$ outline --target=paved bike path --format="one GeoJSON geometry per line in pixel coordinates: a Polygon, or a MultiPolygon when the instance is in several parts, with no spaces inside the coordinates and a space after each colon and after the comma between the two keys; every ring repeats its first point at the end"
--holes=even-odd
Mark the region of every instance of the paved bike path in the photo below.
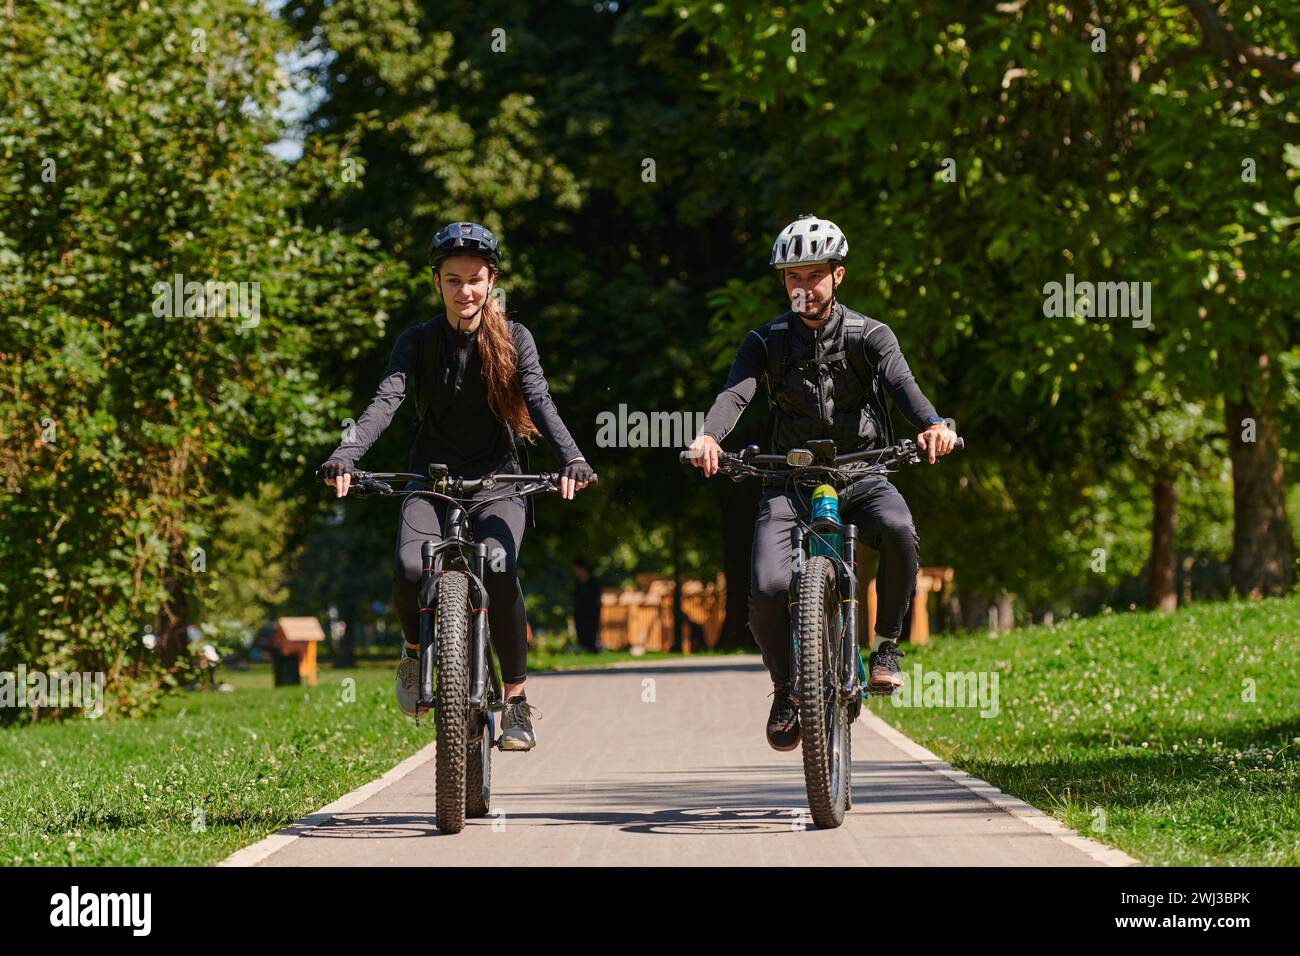
{"type": "Polygon", "coordinates": [[[1138,862],[1119,851],[1082,837],[1033,808],[949,766],[865,711],[853,729],[853,806],[840,829],[818,831],[808,818],[800,752],[776,753],[763,737],[771,685],[758,657],[734,656],[627,665],[529,677],[529,700],[543,715],[534,721],[540,745],[531,753],[493,753],[492,817],[470,820],[460,834],[442,835],[434,826],[434,743],[417,753],[381,778],[224,861],[224,865],[299,866],[398,865],[1037,865],[1131,865],[1138,862]]]}

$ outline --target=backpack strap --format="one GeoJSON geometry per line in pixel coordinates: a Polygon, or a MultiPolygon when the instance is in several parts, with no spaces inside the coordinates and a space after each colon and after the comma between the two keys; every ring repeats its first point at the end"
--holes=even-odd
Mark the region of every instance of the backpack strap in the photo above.
{"type": "MultiPolygon", "coordinates": [[[[884,404],[878,392],[875,373],[865,350],[869,319],[846,308],[842,320],[844,328],[841,349],[823,356],[817,364],[823,364],[846,359],[875,406],[884,404]]],[[[768,360],[767,371],[768,391],[772,409],[768,423],[768,448],[772,447],[775,411],[775,383],[783,382],[790,363],[791,332],[789,325],[794,313],[787,313],[771,325],[766,343],[768,360]],[[779,336],[780,343],[772,341],[779,336]]],[[[888,434],[889,428],[887,421],[884,426],[888,434]]]]}
{"type": "Polygon", "coordinates": [[[863,386],[870,390],[872,387],[874,376],[869,368],[865,353],[865,337],[867,321],[866,317],[847,311],[843,318],[844,328],[844,346],[850,367],[854,370],[863,386]]]}
{"type": "MultiPolygon", "coordinates": [[[[818,364],[829,364],[846,358],[864,386],[870,388],[874,376],[865,355],[865,341],[867,318],[859,314],[851,313],[846,309],[843,318],[844,332],[841,348],[814,361],[818,364]]],[[[769,336],[768,361],[768,388],[771,395],[774,382],[782,382],[789,365],[791,335],[789,328],[790,319],[788,314],[772,324],[770,330],[774,335],[778,333],[783,340],[776,349],[770,348],[771,338],[769,336]]]]}
{"type": "Polygon", "coordinates": [[[784,381],[785,373],[788,367],[790,352],[790,339],[789,320],[788,315],[780,317],[769,326],[769,335],[764,341],[767,359],[767,385],[770,399],[775,396],[775,383],[784,381]]]}
{"type": "MultiPolygon", "coordinates": [[[[887,401],[882,385],[877,375],[875,366],[867,356],[866,347],[868,336],[882,324],[868,317],[856,314],[852,317],[855,338],[849,351],[849,362],[864,385],[869,399],[875,407],[882,431],[879,439],[882,444],[887,445],[893,444],[894,438],[891,418],[887,401]]],[[[846,342],[849,334],[846,326],[846,342]]],[[[846,316],[846,321],[851,317],[846,316]]]]}
{"type": "Polygon", "coordinates": [[[766,429],[766,447],[769,452],[775,452],[773,442],[777,407],[775,401],[776,383],[784,381],[785,374],[789,363],[791,334],[789,324],[792,313],[786,313],[769,326],[769,334],[764,343],[767,360],[766,378],[769,401],[769,411],[766,429]],[[781,341],[775,342],[778,337],[781,341]]]}
{"type": "Polygon", "coordinates": [[[418,434],[422,423],[429,411],[427,396],[423,387],[422,371],[427,370],[432,374],[437,374],[439,367],[441,336],[431,320],[418,327],[416,353],[417,359],[408,384],[408,390],[413,396],[415,434],[418,434]]]}

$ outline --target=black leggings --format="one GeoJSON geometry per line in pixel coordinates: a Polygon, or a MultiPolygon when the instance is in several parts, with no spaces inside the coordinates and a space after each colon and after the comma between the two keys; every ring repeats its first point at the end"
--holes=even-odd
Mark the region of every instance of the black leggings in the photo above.
{"type": "MultiPolygon", "coordinates": [[[[523,595],[516,573],[516,562],[524,530],[526,509],[524,499],[495,501],[474,511],[469,522],[475,540],[488,546],[488,557],[485,581],[489,602],[488,620],[492,644],[501,664],[502,678],[506,683],[520,683],[526,678],[527,620],[523,595]]],[[[418,592],[422,571],[420,547],[424,540],[442,541],[442,522],[448,504],[421,497],[409,497],[404,500],[399,528],[394,578],[394,599],[406,641],[411,644],[419,644],[418,592]]]]}
{"type": "MultiPolygon", "coordinates": [[[[753,538],[749,625],[774,683],[783,684],[790,680],[790,651],[788,596],[792,557],[792,536],[798,515],[806,524],[809,520],[808,493],[787,496],[780,488],[764,489],[753,538]]],[[[855,482],[841,498],[841,522],[855,524],[859,530],[859,547],[865,545],[880,551],[877,585],[876,633],[880,636],[896,640],[901,636],[903,620],[915,585],[918,563],[918,538],[909,509],[901,494],[885,478],[875,477],[855,482]]],[[[863,594],[866,582],[860,579],[859,596],[863,594]]],[[[866,565],[859,555],[859,570],[866,565]]]]}

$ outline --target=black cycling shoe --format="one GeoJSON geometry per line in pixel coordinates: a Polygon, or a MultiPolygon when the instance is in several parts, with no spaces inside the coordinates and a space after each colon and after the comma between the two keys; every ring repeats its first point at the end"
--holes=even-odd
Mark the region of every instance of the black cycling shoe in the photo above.
{"type": "Polygon", "coordinates": [[[774,698],[766,730],[767,740],[773,749],[784,752],[795,749],[800,743],[800,729],[798,713],[789,696],[788,689],[780,685],[774,685],[774,698]]]}
{"type": "Polygon", "coordinates": [[[905,656],[898,649],[897,641],[890,639],[882,639],[879,643],[877,650],[871,653],[869,660],[870,678],[868,688],[870,694],[877,695],[892,696],[904,681],[898,665],[900,656],[905,656]]]}

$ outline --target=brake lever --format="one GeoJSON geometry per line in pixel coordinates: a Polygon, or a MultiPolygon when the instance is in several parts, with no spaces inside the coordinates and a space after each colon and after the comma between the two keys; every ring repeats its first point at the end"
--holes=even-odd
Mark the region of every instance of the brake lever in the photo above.
{"type": "Polygon", "coordinates": [[[755,476],[758,472],[744,460],[743,456],[723,457],[720,461],[717,473],[729,478],[734,482],[738,483],[746,478],[755,476]]]}
{"type": "Polygon", "coordinates": [[[352,490],[356,493],[357,497],[362,498],[368,497],[374,494],[393,494],[393,489],[389,484],[380,480],[367,477],[357,476],[357,481],[352,490]]]}

